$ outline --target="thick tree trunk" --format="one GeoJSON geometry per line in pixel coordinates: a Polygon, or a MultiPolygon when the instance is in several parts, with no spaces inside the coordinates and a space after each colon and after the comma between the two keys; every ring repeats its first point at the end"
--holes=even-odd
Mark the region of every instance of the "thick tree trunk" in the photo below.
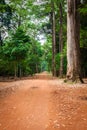
{"type": "Polygon", "coordinates": [[[63,37],[62,39],[63,35],[63,27],[62,29],[63,20],[62,7],[61,2],[59,6],[60,18],[60,26],[59,39],[59,51],[61,55],[60,60],[60,66],[59,75],[62,79],[63,75],[63,37]]]}
{"type": "Polygon", "coordinates": [[[54,5],[54,1],[51,1],[52,7],[52,72],[53,76],[56,76],[56,63],[55,59],[56,51],[56,37],[55,34],[56,36],[55,31],[55,25],[56,27],[55,18],[55,14],[54,5]]]}
{"type": "Polygon", "coordinates": [[[67,5],[68,9],[67,16],[67,78],[68,80],[77,81],[78,78],[82,83],[83,81],[81,77],[81,71],[80,56],[80,46],[79,42],[80,40],[79,35],[80,37],[80,24],[79,20],[78,5],[79,7],[80,0],[67,0],[67,5]]]}

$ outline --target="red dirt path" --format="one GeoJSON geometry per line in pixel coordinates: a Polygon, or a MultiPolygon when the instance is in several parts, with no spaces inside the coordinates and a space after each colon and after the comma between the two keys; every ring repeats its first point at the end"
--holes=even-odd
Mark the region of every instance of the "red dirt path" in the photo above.
{"type": "Polygon", "coordinates": [[[81,84],[73,85],[69,85],[62,83],[62,80],[54,79],[47,80],[37,79],[27,80],[29,79],[25,80],[10,82],[0,82],[0,130],[87,130],[87,85],[79,85],[81,84]]]}

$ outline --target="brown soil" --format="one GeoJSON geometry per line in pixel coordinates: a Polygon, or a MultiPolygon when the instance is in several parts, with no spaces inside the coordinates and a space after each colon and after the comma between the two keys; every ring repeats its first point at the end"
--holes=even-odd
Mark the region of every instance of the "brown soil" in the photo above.
{"type": "Polygon", "coordinates": [[[62,80],[49,78],[46,79],[46,75],[45,75],[45,80],[42,79],[42,77],[44,78],[41,74],[41,79],[32,79],[23,80],[11,82],[0,82],[0,130],[87,130],[87,86],[85,83],[84,85],[78,84],[68,85],[62,82],[62,80]]]}

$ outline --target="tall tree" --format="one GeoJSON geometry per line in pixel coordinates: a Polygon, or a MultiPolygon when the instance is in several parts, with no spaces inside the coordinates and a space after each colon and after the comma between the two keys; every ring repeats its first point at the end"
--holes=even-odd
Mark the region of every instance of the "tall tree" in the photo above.
{"type": "Polygon", "coordinates": [[[6,32],[6,30],[9,30],[10,29],[10,25],[12,16],[12,12],[11,7],[7,4],[5,0],[1,0],[0,3],[0,45],[4,44],[3,43],[4,36],[6,32]]]}
{"type": "Polygon", "coordinates": [[[78,78],[83,84],[83,81],[81,75],[81,70],[80,55],[80,42],[79,44],[80,38],[80,21],[78,9],[80,4],[80,0],[67,0],[67,9],[68,7],[67,12],[67,78],[68,80],[77,81],[78,78]]]}
{"type": "Polygon", "coordinates": [[[52,21],[52,72],[53,76],[56,76],[56,63],[55,59],[56,51],[56,36],[55,38],[56,34],[55,36],[56,30],[55,29],[56,25],[55,16],[55,9],[54,2],[55,1],[51,0],[51,4],[52,12],[52,19],[51,17],[52,21]]]}
{"type": "Polygon", "coordinates": [[[63,77],[63,53],[62,55],[63,51],[63,10],[62,3],[60,1],[59,8],[60,17],[59,20],[60,25],[59,38],[59,52],[61,53],[60,62],[60,72],[59,73],[60,77],[63,77]]]}
{"type": "Polygon", "coordinates": [[[65,44],[63,43],[66,43],[66,8],[65,4],[66,6],[66,1],[64,0],[58,0],[60,1],[56,1],[55,5],[56,3],[56,42],[57,56],[58,54],[60,58],[59,62],[58,59],[56,64],[57,73],[62,79],[64,72],[64,57],[63,59],[64,55],[64,48],[65,44]],[[57,69],[57,65],[59,64],[59,66],[57,69]]]}

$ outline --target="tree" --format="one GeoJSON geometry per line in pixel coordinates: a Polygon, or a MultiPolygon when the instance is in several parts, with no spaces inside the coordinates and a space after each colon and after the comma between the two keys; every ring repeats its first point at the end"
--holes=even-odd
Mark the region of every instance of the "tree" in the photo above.
{"type": "Polygon", "coordinates": [[[41,44],[37,41],[34,39],[32,39],[32,43],[29,50],[28,55],[28,59],[27,59],[29,67],[30,65],[31,74],[38,73],[41,71],[41,59],[42,55],[41,44]]]}
{"type": "Polygon", "coordinates": [[[79,10],[80,12],[80,24],[81,22],[80,26],[81,24],[80,38],[80,43],[81,57],[81,64],[82,72],[82,76],[85,77],[87,76],[87,59],[86,61],[87,57],[87,1],[85,0],[81,3],[79,10]]]}
{"type": "Polygon", "coordinates": [[[67,9],[68,7],[67,12],[67,79],[73,81],[71,82],[77,81],[78,78],[83,84],[83,81],[81,75],[81,70],[80,55],[80,42],[79,44],[80,40],[80,24],[79,19],[80,21],[79,15],[78,8],[80,4],[80,0],[67,0],[67,9]]]}
{"type": "Polygon", "coordinates": [[[63,51],[63,9],[61,1],[59,5],[59,6],[60,20],[59,21],[60,25],[59,38],[59,51],[61,54],[60,63],[60,67],[59,76],[62,77],[63,77],[63,53],[62,55],[63,51]]]}
{"type": "Polygon", "coordinates": [[[43,54],[42,59],[42,68],[41,66],[42,69],[40,70],[45,71],[43,70],[47,71],[52,72],[52,41],[50,37],[49,37],[46,42],[42,45],[43,54]]]}
{"type": "Polygon", "coordinates": [[[11,39],[2,46],[2,48],[3,52],[2,50],[3,58],[8,61],[10,62],[8,63],[12,63],[14,67],[13,66],[14,70],[14,73],[15,79],[18,75],[18,65],[20,68],[20,78],[21,76],[21,68],[22,68],[21,64],[23,60],[26,60],[24,59],[28,56],[27,55],[29,48],[29,43],[31,43],[29,37],[26,35],[25,34],[21,28],[18,28],[15,33],[16,34],[13,34],[11,39]]]}
{"type": "MultiPolygon", "coordinates": [[[[36,41],[39,40],[38,37],[38,36],[41,32],[40,31],[42,24],[43,19],[42,17],[40,18],[41,13],[40,12],[40,8],[39,6],[35,4],[35,0],[26,0],[28,1],[20,0],[1,0],[0,7],[2,6],[2,10],[0,10],[1,14],[4,14],[4,10],[6,12],[4,8],[5,8],[4,3],[5,5],[9,5],[10,8],[11,6],[12,16],[10,25],[11,29],[8,31],[9,30],[5,30],[7,34],[8,34],[6,39],[4,39],[2,47],[0,47],[0,52],[2,52],[2,54],[0,54],[0,61],[2,61],[2,64],[0,64],[0,72],[5,73],[3,74],[8,75],[8,72],[12,76],[15,71],[15,77],[18,76],[20,76],[22,72],[22,76],[29,74],[33,74],[37,72],[40,72],[41,55],[41,47],[40,42],[36,41]],[[33,40],[31,46],[30,43],[32,41],[27,41],[27,44],[24,40],[26,36],[26,33],[29,38],[33,40]],[[9,63],[12,64],[12,67],[9,66],[9,63]],[[5,65],[7,64],[7,69],[5,69],[5,65]],[[5,2],[2,3],[2,1],[3,1],[5,2]],[[22,30],[19,29],[21,28],[22,30]],[[25,55],[26,53],[26,57],[25,55]],[[14,68],[13,66],[14,64],[14,68]],[[3,69],[2,67],[3,65],[3,69]]],[[[1,36],[0,38],[2,40],[3,40],[1,36]]],[[[2,16],[2,20],[3,22],[3,17],[2,16]]],[[[4,21],[7,22],[5,19],[4,21]]],[[[1,31],[0,33],[1,35],[1,31]]],[[[10,14],[9,15],[10,17],[10,14]]],[[[3,23],[2,24],[3,26],[3,23]]],[[[4,25],[5,27],[5,24],[4,25]]]]}
{"type": "Polygon", "coordinates": [[[0,3],[0,45],[4,44],[3,43],[3,40],[5,36],[4,36],[6,32],[6,30],[9,30],[10,28],[11,20],[12,16],[12,12],[11,7],[4,1],[6,0],[1,0],[0,3]],[[4,35],[3,36],[3,34],[4,34],[4,35]]]}
{"type": "Polygon", "coordinates": [[[56,21],[55,16],[55,8],[54,1],[52,0],[51,1],[52,15],[51,19],[52,21],[52,72],[53,76],[56,76],[56,64],[55,60],[56,52],[56,23],[55,19],[56,21]]]}
{"type": "Polygon", "coordinates": [[[55,2],[55,6],[56,18],[55,16],[56,20],[56,60],[58,56],[59,54],[60,58],[59,61],[57,60],[56,61],[56,75],[61,77],[62,79],[63,75],[64,73],[65,75],[64,68],[64,60],[63,56],[64,58],[63,51],[66,41],[66,8],[65,4],[66,6],[66,1],[65,0],[61,0],[57,1],[57,0],[55,2]],[[59,67],[57,67],[58,65],[60,66],[59,67]],[[60,65],[59,64],[59,63],[60,61],[60,65]]]}
{"type": "Polygon", "coordinates": [[[87,48],[87,1],[84,1],[81,5],[79,9],[80,11],[80,21],[81,25],[80,38],[80,43],[81,47],[86,48],[87,48]]]}
{"type": "MultiPolygon", "coordinates": [[[[56,76],[61,75],[62,78],[63,72],[63,54],[64,42],[66,42],[65,37],[66,39],[66,33],[65,35],[66,30],[64,26],[65,26],[66,22],[66,18],[65,5],[65,3],[66,5],[65,0],[58,0],[60,1],[56,0],[55,1],[53,0],[48,0],[50,1],[44,0],[44,4],[43,5],[43,1],[41,5],[43,6],[39,6],[41,11],[40,14],[41,16],[44,15],[44,20],[46,16],[47,18],[48,16],[49,21],[48,19],[48,23],[44,22],[42,28],[43,26],[42,30],[43,28],[44,32],[46,35],[47,41],[50,34],[51,39],[52,39],[51,43],[52,43],[52,65],[51,69],[52,67],[52,72],[53,76],[56,76]],[[59,53],[60,53],[61,56],[60,61],[60,67],[58,71],[57,69],[56,56],[58,52],[59,53]],[[60,69],[60,74],[59,72],[60,69]]],[[[42,17],[38,18],[41,19],[41,18],[42,17]]]]}

